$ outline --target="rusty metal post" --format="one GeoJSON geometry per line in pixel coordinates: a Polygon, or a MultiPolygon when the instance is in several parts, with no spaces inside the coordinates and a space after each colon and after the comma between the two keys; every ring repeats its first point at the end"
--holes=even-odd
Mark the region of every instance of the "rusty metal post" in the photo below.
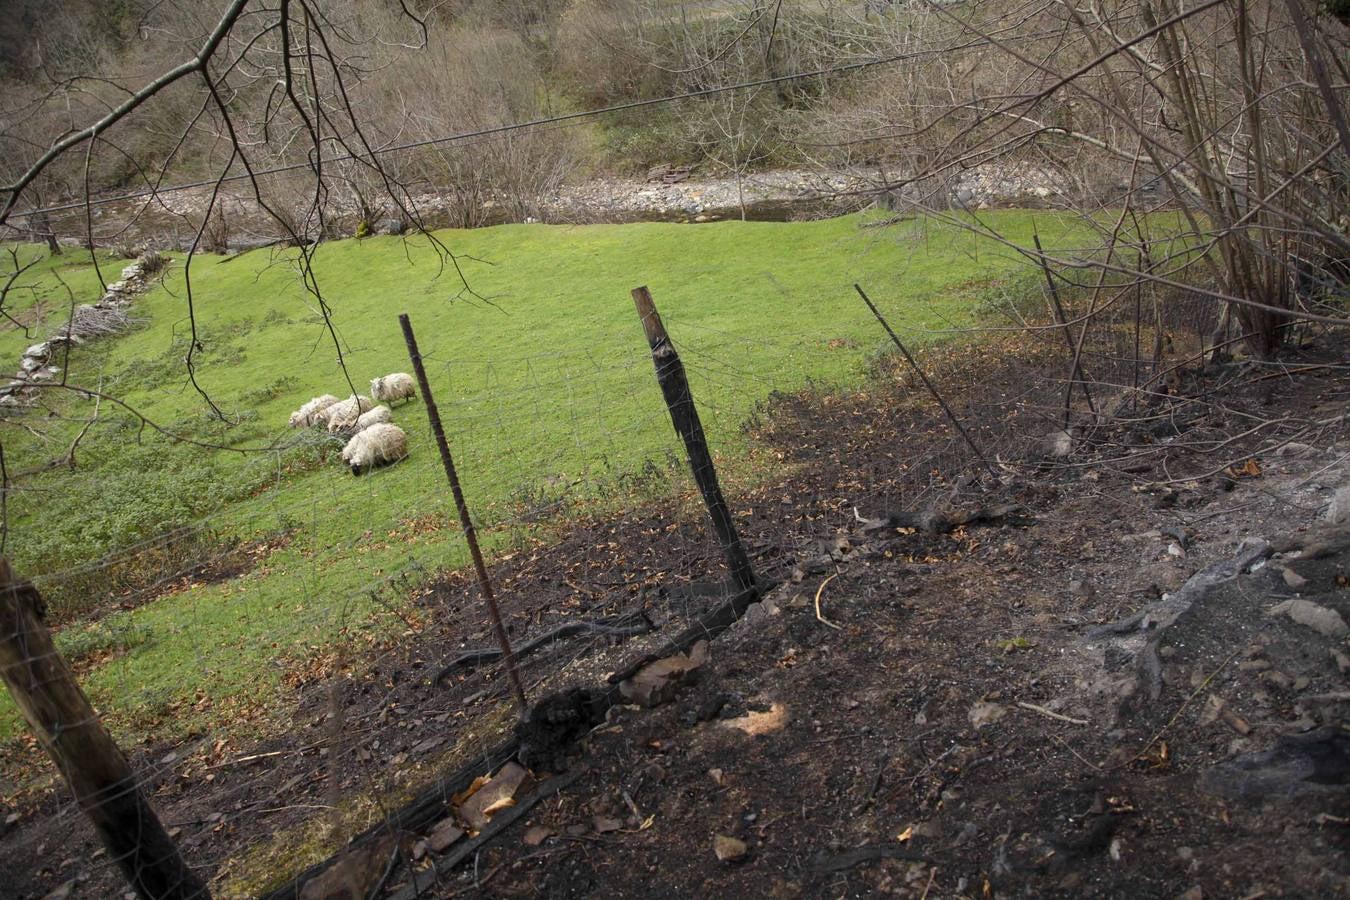
{"type": "Polygon", "coordinates": [[[998,481],[998,475],[992,464],[968,432],[934,385],[902,343],[887,321],[859,284],[854,284],[855,289],[901,353],[937,402],[963,439],[993,478],[998,481]]]}
{"type": "Polygon", "coordinates": [[[420,388],[432,432],[436,440],[445,471],[452,490],[462,527],[472,558],[480,586],[511,683],[522,715],[528,706],[526,696],[513,653],[491,585],[483,558],[436,405],[434,401],[409,317],[406,313],[400,314],[399,319],[409,354],[420,388]]]}

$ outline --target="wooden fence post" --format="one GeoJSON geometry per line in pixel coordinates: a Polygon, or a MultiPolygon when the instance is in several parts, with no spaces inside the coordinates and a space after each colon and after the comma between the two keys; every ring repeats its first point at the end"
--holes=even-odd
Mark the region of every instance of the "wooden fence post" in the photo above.
{"type": "Polygon", "coordinates": [[[43,620],[45,605],[34,585],[16,578],[6,558],[0,555],[0,675],[37,738],[58,767],[109,854],[139,896],[148,900],[184,900],[210,897],[204,883],[188,868],[140,789],[128,761],[102,725],[63,657],[58,653],[43,620]]]}
{"type": "Polygon", "coordinates": [[[667,333],[647,286],[634,288],[631,293],[650,346],[658,380],[674,426],[685,444],[693,474],[708,510],[716,534],[721,543],[737,594],[746,594],[756,588],[756,580],[749,560],[736,530],[721,490],[702,426],[691,393],[683,365],[667,333]]]}

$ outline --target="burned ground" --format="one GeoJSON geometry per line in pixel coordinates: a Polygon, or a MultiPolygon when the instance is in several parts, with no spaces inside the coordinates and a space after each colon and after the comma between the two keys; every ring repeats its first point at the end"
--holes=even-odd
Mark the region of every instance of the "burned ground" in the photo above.
{"type": "MultiPolygon", "coordinates": [[[[1072,433],[1067,456],[1043,452],[1063,392],[1037,353],[985,348],[934,351],[925,361],[1000,472],[997,483],[982,471],[918,386],[889,369],[863,392],[772,397],[753,426],[758,463],[783,472],[732,498],[738,525],[761,576],[781,583],[711,647],[711,659],[670,702],[647,711],[620,705],[572,754],[580,778],[440,880],[436,897],[477,889],[487,895],[1000,896],[1335,896],[1347,890],[1346,638],[1268,611],[1294,595],[1350,620],[1342,545],[1310,560],[1303,545],[1328,534],[1322,511],[1346,479],[1346,387],[1337,358],[1311,350],[1282,371],[1236,363],[1121,402],[1101,427],[1072,433]],[[1159,695],[1129,648],[1087,634],[1155,604],[1256,536],[1288,549],[1212,589],[1156,635],[1159,695]],[[969,525],[944,534],[864,525],[887,510],[1020,504],[1029,519],[969,525]]],[[[384,811],[437,773],[481,757],[510,730],[507,684],[492,663],[462,672],[438,689],[430,678],[465,648],[491,644],[486,624],[470,635],[458,610],[479,600],[467,573],[452,573],[414,595],[409,633],[372,664],[326,660],[351,677],[303,693],[293,728],[248,747],[200,739],[137,753],[143,769],[157,769],[153,798],[192,862],[237,876],[241,850],[361,791],[384,798],[384,811]]],[[[695,506],[646,505],[606,517],[576,518],[492,565],[510,631],[520,639],[572,619],[613,617],[641,608],[663,631],[634,639],[578,636],[524,660],[531,691],[591,685],[719,600],[700,586],[723,571],[695,506]]],[[[69,882],[76,896],[105,896],[121,888],[56,790],[25,801],[0,843],[10,891],[30,897],[69,882]]],[[[349,808],[348,834],[382,816],[371,802],[349,808]]],[[[431,850],[385,883],[394,892],[438,854],[431,850]]],[[[312,859],[313,850],[272,862],[283,877],[312,859]]]]}

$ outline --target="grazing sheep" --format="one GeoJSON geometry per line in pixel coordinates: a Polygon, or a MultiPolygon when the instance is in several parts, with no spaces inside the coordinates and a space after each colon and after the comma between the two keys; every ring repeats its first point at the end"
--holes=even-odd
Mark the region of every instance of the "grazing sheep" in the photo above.
{"type": "Polygon", "coordinates": [[[415,383],[412,377],[405,373],[394,373],[371,380],[371,397],[376,401],[390,403],[399,400],[416,398],[415,383]]]}
{"type": "Polygon", "coordinates": [[[360,415],[357,419],[354,428],[359,432],[377,424],[384,424],[392,422],[392,414],[389,407],[380,405],[360,415]]]}
{"type": "Polygon", "coordinates": [[[357,395],[351,395],[348,399],[334,404],[325,411],[327,430],[333,432],[350,429],[354,427],[359,417],[373,408],[374,404],[371,400],[357,395]]]}
{"type": "Polygon", "coordinates": [[[348,441],[342,452],[342,459],[350,468],[353,475],[358,476],[371,468],[392,463],[405,458],[408,454],[406,433],[394,424],[378,423],[358,433],[348,441]]]}
{"type": "Polygon", "coordinates": [[[321,421],[321,415],[330,407],[338,402],[338,398],[329,394],[324,394],[309,401],[301,406],[296,412],[292,413],[289,419],[289,427],[310,427],[321,421]]]}

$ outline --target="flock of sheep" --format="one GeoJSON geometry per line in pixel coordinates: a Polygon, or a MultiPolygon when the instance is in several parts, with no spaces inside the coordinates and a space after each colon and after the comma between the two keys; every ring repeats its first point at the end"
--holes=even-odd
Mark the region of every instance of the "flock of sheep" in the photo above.
{"type": "Polygon", "coordinates": [[[408,455],[407,434],[391,422],[392,412],[389,406],[380,404],[414,399],[416,395],[415,384],[411,376],[405,373],[393,373],[371,381],[371,399],[354,394],[345,400],[327,394],[314,398],[290,415],[289,425],[296,428],[325,427],[328,432],[350,435],[341,455],[353,474],[358,476],[372,468],[401,460],[408,455]]]}

